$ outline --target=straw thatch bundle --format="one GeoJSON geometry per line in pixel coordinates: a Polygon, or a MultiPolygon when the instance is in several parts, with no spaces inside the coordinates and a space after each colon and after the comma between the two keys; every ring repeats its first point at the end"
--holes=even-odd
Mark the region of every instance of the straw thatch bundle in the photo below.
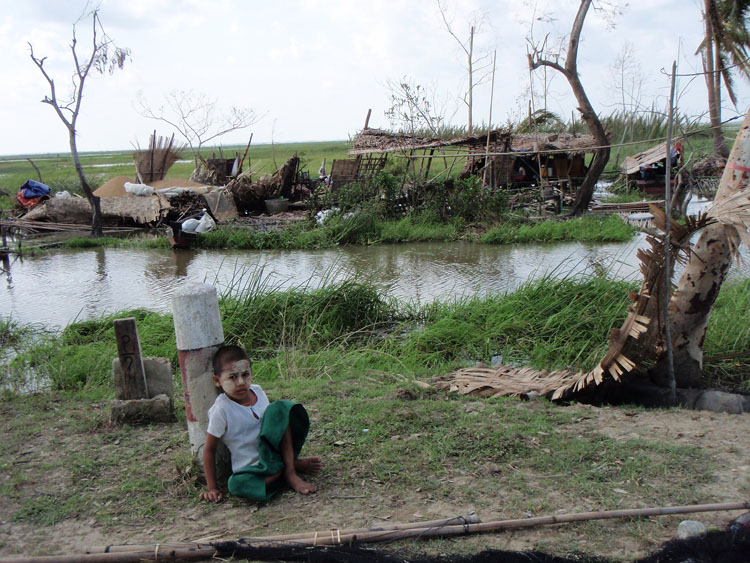
{"type": "Polygon", "coordinates": [[[149,148],[145,150],[140,149],[133,153],[133,157],[135,162],[137,179],[139,183],[149,183],[155,181],[162,180],[171,166],[182,156],[184,145],[176,144],[174,140],[174,133],[168,140],[166,137],[156,136],[156,130],[149,140],[149,148]]]}

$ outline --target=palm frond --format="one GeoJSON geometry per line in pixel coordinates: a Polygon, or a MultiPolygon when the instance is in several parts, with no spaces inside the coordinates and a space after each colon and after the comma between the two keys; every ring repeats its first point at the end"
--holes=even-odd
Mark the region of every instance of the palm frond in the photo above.
{"type": "MultiPolygon", "coordinates": [[[[750,190],[745,189],[737,192],[714,203],[708,215],[708,216],[725,225],[734,227],[736,230],[741,241],[750,246],[750,190]]],[[[736,251],[736,244],[733,244],[733,251],[736,251]]]]}

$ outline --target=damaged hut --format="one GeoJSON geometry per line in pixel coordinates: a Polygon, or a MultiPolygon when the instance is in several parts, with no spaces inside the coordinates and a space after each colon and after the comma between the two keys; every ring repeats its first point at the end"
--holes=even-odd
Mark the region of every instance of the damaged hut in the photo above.
{"type": "MultiPolygon", "coordinates": [[[[650,195],[663,195],[665,187],[667,152],[666,143],[660,143],[647,150],[625,159],[622,166],[621,170],[629,189],[637,190],[650,195]]],[[[682,149],[682,144],[678,142],[670,148],[669,155],[672,169],[676,170],[680,165],[682,149]]],[[[671,178],[673,192],[676,188],[679,180],[676,175],[671,178]]]]}
{"type": "MultiPolygon", "coordinates": [[[[473,176],[481,178],[483,185],[492,188],[503,188],[511,192],[538,191],[554,192],[561,198],[574,192],[580,186],[587,171],[587,155],[593,155],[596,144],[592,136],[562,133],[516,134],[502,130],[494,130],[484,134],[447,139],[423,137],[366,128],[353,138],[353,147],[349,154],[355,157],[347,161],[352,169],[356,169],[358,177],[364,177],[363,166],[376,158],[384,160],[389,153],[408,160],[406,170],[428,182],[434,161],[439,160],[442,165],[435,178],[443,174],[449,175],[456,166],[463,166],[458,178],[473,176]]],[[[334,172],[332,179],[335,186],[338,178],[334,172]]]]}

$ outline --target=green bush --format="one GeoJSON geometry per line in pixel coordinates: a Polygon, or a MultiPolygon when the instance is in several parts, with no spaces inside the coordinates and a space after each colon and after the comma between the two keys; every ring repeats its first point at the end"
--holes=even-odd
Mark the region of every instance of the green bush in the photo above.
{"type": "Polygon", "coordinates": [[[467,222],[496,219],[507,210],[508,202],[507,191],[499,189],[484,189],[479,178],[471,177],[463,180],[455,180],[449,179],[443,182],[421,187],[423,200],[421,210],[426,214],[444,222],[454,219],[459,218],[467,222]]]}

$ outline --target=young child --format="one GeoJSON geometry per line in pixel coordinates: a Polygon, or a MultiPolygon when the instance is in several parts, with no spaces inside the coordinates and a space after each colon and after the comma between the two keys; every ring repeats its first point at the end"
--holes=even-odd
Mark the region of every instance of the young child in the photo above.
{"type": "Polygon", "coordinates": [[[223,498],[217,487],[215,462],[217,445],[221,439],[230,451],[233,473],[228,482],[228,488],[233,495],[267,502],[286,482],[293,490],[305,495],[315,492],[318,488],[300,478],[299,473],[318,474],[322,468],[321,458],[298,458],[309,428],[309,418],[303,406],[289,401],[281,400],[270,403],[260,386],[252,384],[251,362],[246,352],[238,346],[223,346],[215,354],[213,362],[215,384],[223,390],[208,412],[209,420],[203,458],[208,491],[200,493],[201,500],[216,502],[223,498]]]}

